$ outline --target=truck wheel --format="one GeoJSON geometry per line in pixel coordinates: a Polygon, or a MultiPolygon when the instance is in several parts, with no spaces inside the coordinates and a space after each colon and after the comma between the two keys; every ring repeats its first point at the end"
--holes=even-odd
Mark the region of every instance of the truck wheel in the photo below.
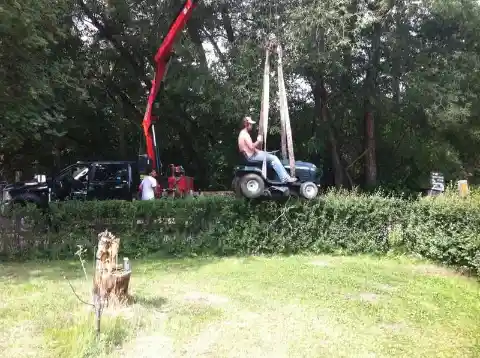
{"type": "Polygon", "coordinates": [[[260,197],[263,193],[265,188],[265,183],[262,177],[258,175],[253,173],[249,173],[239,178],[238,182],[241,192],[244,197],[251,199],[260,197]]]}
{"type": "Polygon", "coordinates": [[[28,216],[23,216],[25,215],[20,214],[16,211],[20,207],[25,208],[27,204],[27,202],[23,200],[15,200],[14,198],[14,200],[11,204],[10,208],[13,212],[13,221],[12,223],[17,231],[19,232],[23,231],[27,231],[32,228],[30,227],[26,224],[29,220],[28,216]]]}
{"type": "MultiPolygon", "coordinates": [[[[23,207],[27,206],[29,204],[34,204],[38,209],[42,211],[44,215],[47,214],[49,208],[48,203],[42,201],[42,199],[34,194],[26,193],[13,198],[12,205],[19,205],[23,207]]],[[[30,217],[21,215],[15,214],[14,223],[17,229],[21,231],[28,231],[33,229],[30,217]]],[[[46,230],[50,225],[50,219],[51,218],[47,217],[46,225],[46,230]]]]}
{"type": "Polygon", "coordinates": [[[317,196],[318,192],[318,188],[316,184],[312,182],[306,182],[301,184],[300,189],[300,195],[304,198],[310,200],[314,199],[317,196]]]}

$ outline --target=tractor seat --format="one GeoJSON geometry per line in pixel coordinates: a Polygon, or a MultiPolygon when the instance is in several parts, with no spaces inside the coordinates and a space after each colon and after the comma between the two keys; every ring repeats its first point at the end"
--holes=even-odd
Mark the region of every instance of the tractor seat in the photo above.
{"type": "MultiPolygon", "coordinates": [[[[240,159],[240,164],[243,165],[247,165],[259,167],[261,168],[262,166],[262,162],[252,161],[250,161],[244,151],[239,153],[240,159]]],[[[274,150],[272,151],[268,151],[267,153],[275,155],[280,151],[278,150],[274,150]]]]}
{"type": "Polygon", "coordinates": [[[240,164],[243,165],[255,166],[260,167],[262,166],[262,162],[252,161],[250,161],[245,152],[240,152],[239,154],[240,164]]]}

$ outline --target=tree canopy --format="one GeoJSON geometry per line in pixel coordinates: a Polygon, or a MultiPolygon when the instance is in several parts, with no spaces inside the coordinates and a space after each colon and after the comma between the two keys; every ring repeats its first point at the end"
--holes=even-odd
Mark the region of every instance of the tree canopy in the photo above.
{"type": "MultiPolygon", "coordinates": [[[[286,81],[296,158],[323,166],[325,184],[340,187],[364,186],[418,187],[421,176],[437,170],[445,173],[446,179],[467,178],[474,182],[480,168],[480,123],[477,119],[480,111],[480,38],[475,34],[480,22],[480,7],[476,0],[384,0],[370,1],[346,0],[309,0],[243,1],[221,0],[200,3],[175,46],[175,55],[166,78],[164,90],[158,99],[159,120],[156,131],[162,162],[182,164],[202,189],[228,187],[237,158],[236,141],[240,120],[244,115],[259,116],[264,55],[263,44],[269,33],[276,33],[284,47],[286,81]]],[[[153,56],[182,2],[170,0],[49,0],[6,0],[0,7],[0,146],[4,172],[10,176],[15,169],[27,170],[35,161],[46,171],[83,159],[135,159],[144,144],[141,122],[154,69],[153,56]]],[[[280,148],[278,107],[272,102],[269,146],[271,150],[280,148]]]]}

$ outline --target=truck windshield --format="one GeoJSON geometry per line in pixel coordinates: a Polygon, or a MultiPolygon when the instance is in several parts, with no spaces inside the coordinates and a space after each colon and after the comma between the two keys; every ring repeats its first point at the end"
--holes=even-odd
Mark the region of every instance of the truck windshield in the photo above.
{"type": "Polygon", "coordinates": [[[124,164],[118,164],[96,164],[95,168],[93,181],[128,181],[129,176],[129,172],[128,165],[124,164]]]}
{"type": "MultiPolygon", "coordinates": [[[[73,171],[72,177],[73,176],[76,180],[77,178],[85,169],[86,169],[88,168],[85,166],[81,167],[79,167],[73,171]]],[[[84,175],[89,171],[87,170],[86,173],[84,175]]]]}
{"type": "Polygon", "coordinates": [[[84,170],[88,169],[88,166],[83,164],[81,165],[76,164],[78,165],[73,165],[68,167],[64,169],[58,174],[57,179],[57,180],[61,180],[67,177],[72,177],[76,179],[80,179],[81,178],[77,178],[84,170]]]}

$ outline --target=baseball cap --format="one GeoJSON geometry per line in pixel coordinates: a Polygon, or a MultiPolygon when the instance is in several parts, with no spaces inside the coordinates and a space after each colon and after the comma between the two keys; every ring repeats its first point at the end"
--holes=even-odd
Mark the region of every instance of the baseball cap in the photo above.
{"type": "Polygon", "coordinates": [[[247,123],[252,124],[256,124],[256,122],[252,120],[250,116],[246,116],[245,118],[244,116],[244,122],[247,123]]]}

